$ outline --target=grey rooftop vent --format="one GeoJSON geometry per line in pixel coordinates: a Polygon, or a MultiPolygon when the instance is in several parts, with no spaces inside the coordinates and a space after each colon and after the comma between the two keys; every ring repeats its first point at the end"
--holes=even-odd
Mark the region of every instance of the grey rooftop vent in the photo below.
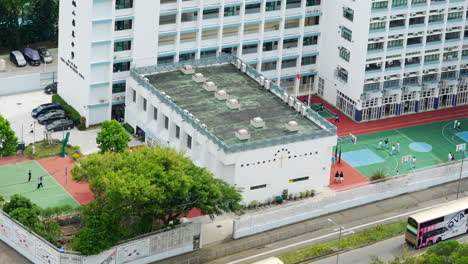
{"type": "Polygon", "coordinates": [[[240,129],[235,132],[236,137],[240,140],[246,140],[250,139],[250,132],[249,134],[248,130],[244,129],[240,129]]]}
{"type": "Polygon", "coordinates": [[[219,100],[227,100],[229,96],[227,92],[224,90],[220,90],[215,92],[215,97],[219,100]]]}
{"type": "Polygon", "coordinates": [[[195,69],[190,65],[184,65],[180,70],[185,74],[193,74],[195,71],[195,69]]]}
{"type": "Polygon", "coordinates": [[[240,104],[238,100],[236,99],[230,99],[228,100],[227,100],[226,104],[229,109],[234,110],[234,109],[238,109],[240,108],[240,104]]]}
{"type": "Polygon", "coordinates": [[[217,87],[214,82],[210,81],[207,82],[206,81],[203,85],[203,88],[207,91],[216,91],[217,89],[217,87]]]}
{"type": "Polygon", "coordinates": [[[299,127],[299,124],[295,121],[291,120],[293,121],[289,121],[286,125],[286,129],[289,131],[293,132],[298,131],[299,127]]]}
{"type": "Polygon", "coordinates": [[[250,123],[253,127],[257,128],[261,128],[265,126],[265,121],[260,117],[256,117],[251,120],[250,119],[250,123]]]}
{"type": "Polygon", "coordinates": [[[202,73],[194,73],[196,74],[192,75],[192,80],[198,83],[202,83],[206,81],[206,79],[203,75],[202,73]]]}

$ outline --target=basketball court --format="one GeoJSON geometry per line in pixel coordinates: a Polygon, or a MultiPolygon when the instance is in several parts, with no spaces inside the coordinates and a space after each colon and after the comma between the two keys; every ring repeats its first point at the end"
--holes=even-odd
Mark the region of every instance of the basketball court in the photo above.
{"type": "Polygon", "coordinates": [[[447,162],[449,151],[455,156],[455,160],[463,158],[463,152],[456,152],[456,145],[468,142],[468,131],[464,131],[462,127],[468,128],[468,118],[457,119],[461,122],[461,130],[452,128],[455,121],[451,120],[408,127],[395,129],[379,132],[355,136],[354,140],[352,136],[345,137],[339,140],[338,151],[341,149],[341,159],[366,177],[370,177],[376,171],[380,169],[388,176],[395,176],[410,173],[417,170],[422,170],[437,166],[447,162]],[[398,152],[397,145],[398,141],[400,145],[400,151],[398,152]],[[412,165],[414,156],[416,159],[414,166],[412,165]],[[388,143],[385,147],[385,139],[388,139],[388,143]],[[392,151],[392,145],[395,145],[395,151],[392,151]],[[378,144],[382,141],[381,145],[378,144]]]}
{"type": "Polygon", "coordinates": [[[335,116],[335,114],[324,105],[321,108],[321,104],[311,104],[310,107],[312,110],[316,112],[324,118],[327,119],[336,117],[335,116]]]}

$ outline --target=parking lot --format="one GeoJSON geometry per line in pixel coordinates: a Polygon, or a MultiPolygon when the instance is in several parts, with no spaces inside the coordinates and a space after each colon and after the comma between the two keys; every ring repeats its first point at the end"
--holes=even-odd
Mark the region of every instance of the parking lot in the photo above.
{"type": "MultiPolygon", "coordinates": [[[[12,128],[20,141],[23,139],[26,145],[31,144],[34,140],[39,141],[44,139],[45,126],[38,124],[36,120],[31,115],[31,111],[40,104],[49,103],[51,102],[51,95],[47,95],[42,91],[36,91],[38,92],[33,92],[0,97],[0,114],[9,120],[12,128]],[[33,129],[35,133],[30,133],[33,129]]],[[[99,128],[82,131],[79,131],[76,127],[69,131],[71,132],[69,144],[80,146],[83,154],[88,154],[96,152],[99,150],[95,141],[97,134],[100,130],[99,128]]],[[[55,139],[62,139],[65,133],[61,132],[54,132],[51,136],[55,139]]],[[[142,143],[135,140],[133,140],[128,145],[133,146],[139,145],[142,143]]]]}
{"type": "Polygon", "coordinates": [[[26,75],[35,73],[56,72],[57,70],[58,53],[58,49],[49,49],[53,57],[53,62],[48,64],[43,63],[39,66],[32,66],[28,65],[24,67],[17,67],[12,63],[10,62],[9,58],[9,54],[3,55],[0,56],[0,59],[4,59],[6,62],[6,71],[0,73],[0,78],[7,77],[22,75],[26,75]]]}

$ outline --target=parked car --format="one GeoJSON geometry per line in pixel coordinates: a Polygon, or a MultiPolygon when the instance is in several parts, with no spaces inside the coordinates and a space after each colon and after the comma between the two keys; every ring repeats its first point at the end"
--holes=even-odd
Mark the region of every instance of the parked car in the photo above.
{"type": "Polygon", "coordinates": [[[23,67],[27,64],[25,59],[23,55],[20,51],[11,51],[10,54],[10,61],[18,67],[23,67]]]}
{"type": "Polygon", "coordinates": [[[59,119],[61,120],[57,120],[47,125],[46,128],[47,131],[59,131],[72,129],[74,126],[74,124],[72,120],[66,119],[59,119]]]}
{"type": "Polygon", "coordinates": [[[32,116],[33,118],[37,118],[38,116],[46,113],[51,110],[62,109],[60,104],[58,103],[50,103],[46,104],[43,104],[32,110],[32,116]]]}
{"type": "Polygon", "coordinates": [[[44,92],[47,94],[53,94],[57,93],[57,82],[53,82],[55,83],[52,83],[48,85],[44,88],[44,92]]]}
{"type": "Polygon", "coordinates": [[[27,62],[32,66],[39,66],[41,63],[41,61],[39,53],[37,50],[30,48],[24,48],[23,51],[23,55],[27,62]]]}
{"type": "Polygon", "coordinates": [[[44,63],[51,63],[53,60],[52,54],[45,48],[44,47],[40,47],[38,50],[40,57],[41,61],[44,63]]]}
{"type": "Polygon", "coordinates": [[[53,121],[66,118],[66,115],[64,111],[62,110],[51,110],[45,114],[38,116],[37,119],[39,124],[43,124],[46,125],[53,122],[53,121]]]}

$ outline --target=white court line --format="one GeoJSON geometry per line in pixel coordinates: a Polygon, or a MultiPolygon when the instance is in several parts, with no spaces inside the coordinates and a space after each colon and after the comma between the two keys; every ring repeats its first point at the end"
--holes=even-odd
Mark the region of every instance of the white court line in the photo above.
{"type": "MultiPolygon", "coordinates": [[[[307,243],[324,238],[330,237],[339,234],[339,232],[333,232],[322,236],[306,240],[285,246],[258,254],[241,259],[227,263],[228,264],[234,264],[249,260],[255,258],[282,250],[297,246],[303,244],[307,243]]],[[[409,215],[429,209],[433,208],[445,203],[444,201],[444,203],[440,203],[432,206],[430,206],[410,212],[390,217],[372,222],[368,223],[342,230],[343,233],[358,229],[364,227],[377,224],[383,222],[404,216],[409,215]]]]}

